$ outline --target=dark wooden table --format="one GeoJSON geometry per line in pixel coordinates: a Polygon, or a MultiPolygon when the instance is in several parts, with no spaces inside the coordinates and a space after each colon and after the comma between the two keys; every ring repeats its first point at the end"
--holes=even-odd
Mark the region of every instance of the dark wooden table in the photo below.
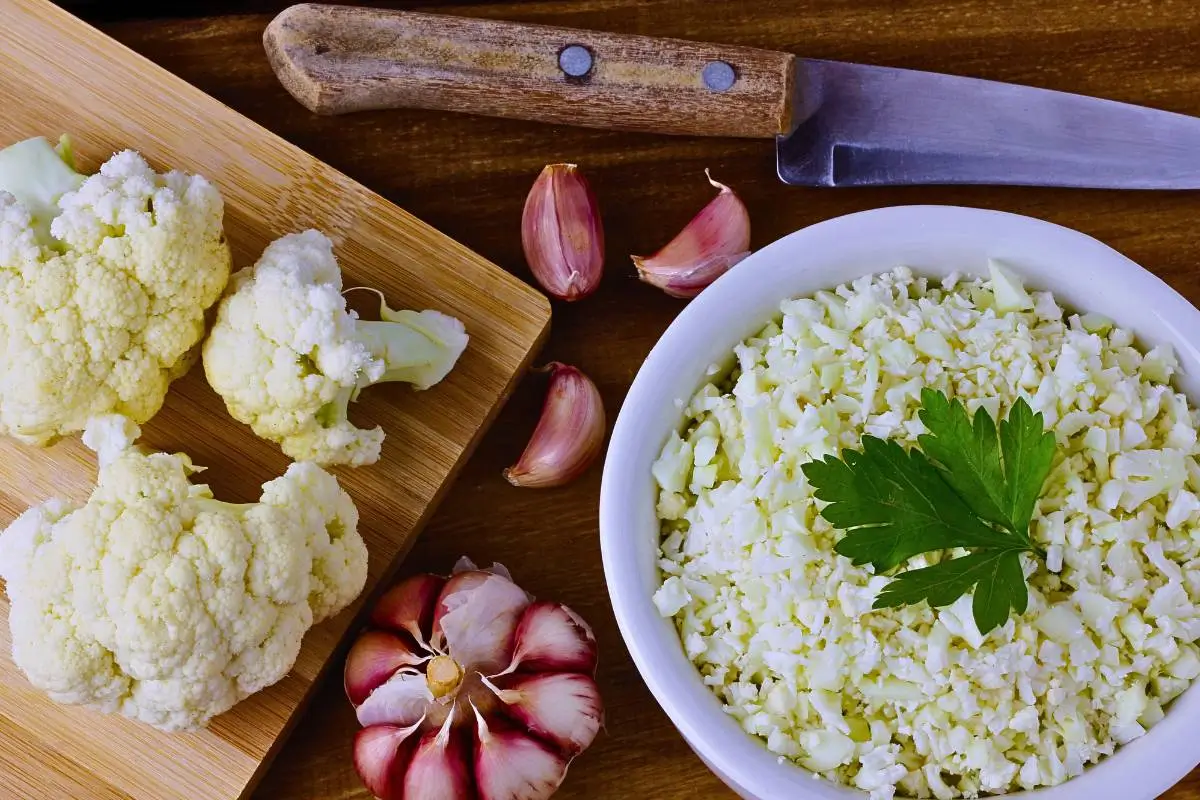
{"type": "MultiPolygon", "coordinates": [[[[519,219],[526,190],[543,163],[577,161],[590,177],[603,209],[608,241],[607,273],[598,294],[578,305],[557,305],[546,357],[577,364],[596,380],[613,417],[643,357],[682,305],[633,279],[627,253],[652,253],[711,196],[702,169],[737,188],[751,209],[756,247],[818,220],[890,204],[941,203],[995,208],[1037,216],[1093,234],[1156,272],[1195,302],[1200,302],[1200,195],[973,187],[813,191],[778,184],[770,143],[620,134],[426,112],[386,112],[338,118],[313,117],[280,88],[262,55],[261,30],[285,2],[254,0],[248,3],[161,3],[154,19],[124,3],[67,3],[134,49],[350,175],[524,279],[530,279],[520,248],[519,219]]],[[[1200,5],[1191,0],[885,0],[715,0],[498,0],[492,3],[395,3],[410,8],[645,34],[712,40],[792,51],[804,55],[959,73],[1103,96],[1200,115],[1200,5]]],[[[564,490],[534,491],[510,488],[500,473],[520,452],[539,412],[540,388],[532,381],[517,392],[412,550],[405,571],[447,571],[460,554],[505,563],[531,593],[567,602],[593,623],[601,644],[600,682],[608,707],[608,729],[576,764],[558,797],[675,799],[732,796],[690,752],[641,682],[623,646],[607,601],[597,538],[598,467],[564,490]]],[[[330,679],[255,794],[261,800],[327,800],[368,797],[351,768],[350,743],[356,724],[337,679],[330,679]]],[[[1195,773],[1166,797],[1200,800],[1200,773],[1195,773]]]]}

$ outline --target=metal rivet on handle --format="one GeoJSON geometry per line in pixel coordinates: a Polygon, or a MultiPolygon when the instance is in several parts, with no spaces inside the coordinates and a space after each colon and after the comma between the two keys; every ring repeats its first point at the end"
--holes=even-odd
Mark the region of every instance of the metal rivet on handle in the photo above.
{"type": "Polygon", "coordinates": [[[702,78],[705,86],[715,92],[725,92],[732,88],[737,78],[736,72],[732,65],[724,61],[716,60],[706,64],[702,71],[702,78]]]}
{"type": "Polygon", "coordinates": [[[585,46],[577,44],[573,44],[565,47],[559,52],[558,61],[561,70],[569,77],[580,78],[585,76],[591,71],[594,59],[590,49],[585,46]]]}

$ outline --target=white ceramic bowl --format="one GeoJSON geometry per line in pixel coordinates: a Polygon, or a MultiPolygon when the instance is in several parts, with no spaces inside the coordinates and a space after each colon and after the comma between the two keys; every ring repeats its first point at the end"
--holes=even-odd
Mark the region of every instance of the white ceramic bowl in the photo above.
{"type": "MultiPolygon", "coordinates": [[[[649,688],[693,749],[725,782],[749,800],[853,800],[865,794],[818,780],[800,767],[781,763],[757,739],[748,735],[723,710],[684,653],[672,621],[661,617],[650,599],[659,584],[656,556],[659,537],[651,467],[669,434],[682,424],[680,406],[703,384],[709,364],[727,361],[735,344],[767,323],[784,298],[809,295],[852,279],[904,265],[929,276],[944,276],[953,271],[985,276],[988,257],[1011,262],[1030,288],[1051,290],[1067,306],[1103,314],[1135,332],[1144,346],[1170,342],[1175,348],[1184,372],[1178,384],[1192,399],[1200,398],[1200,312],[1155,276],[1117,252],[1084,234],[1031,218],[985,210],[934,206],[910,206],[880,209],[832,219],[789,235],[747,258],[688,305],[661,338],[641,368],[620,412],[606,458],[601,496],[600,523],[604,570],[614,611],[627,646],[649,688]]],[[[1040,800],[1151,800],[1184,777],[1200,760],[1200,687],[1193,686],[1171,706],[1166,718],[1144,736],[1059,787],[1008,795],[1040,800]]]]}

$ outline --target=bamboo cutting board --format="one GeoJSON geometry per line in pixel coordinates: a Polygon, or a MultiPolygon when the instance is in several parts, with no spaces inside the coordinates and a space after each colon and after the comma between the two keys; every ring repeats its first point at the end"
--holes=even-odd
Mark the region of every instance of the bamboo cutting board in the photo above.
{"type": "MultiPolygon", "coordinates": [[[[0,145],[34,135],[73,134],[83,167],[90,170],[116,149],[137,148],[159,169],[170,167],[202,173],[222,189],[235,268],[250,265],[270,239],[310,226],[333,237],[348,286],[369,285],[382,290],[393,307],[438,309],[462,319],[471,338],[468,349],[447,380],[423,394],[395,384],[369,388],[350,414],[359,426],[383,425],[387,436],[379,464],[336,473],[361,510],[360,530],[370,549],[370,575],[364,599],[381,586],[521,373],[548,329],[547,300],[490,263],[327,166],[43,0],[0,0],[0,145]]],[[[8,656],[7,602],[0,599],[0,797],[15,800],[118,800],[230,800],[246,795],[283,739],[324,668],[339,669],[333,656],[361,603],[309,632],[293,672],[277,685],[243,702],[197,734],[167,734],[126,720],[54,704],[27,684],[8,656]]],[[[286,470],[287,458],[227,415],[198,368],[173,385],[163,410],[146,427],[144,441],[158,449],[190,453],[219,498],[235,501],[257,500],[260,485],[286,470]]],[[[43,450],[0,440],[0,524],[51,495],[86,499],[96,473],[92,454],[73,438],[43,450]]]]}

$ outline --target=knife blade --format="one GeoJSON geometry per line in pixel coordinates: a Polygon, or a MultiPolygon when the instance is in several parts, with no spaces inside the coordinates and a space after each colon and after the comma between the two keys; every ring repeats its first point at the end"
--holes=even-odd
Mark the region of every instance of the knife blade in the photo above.
{"type": "Polygon", "coordinates": [[[1146,107],[1044,89],[920,71],[799,58],[791,54],[745,47],[419,13],[302,3],[284,10],[268,25],[263,38],[270,63],[286,89],[311,110],[324,114],[402,107],[449,110],[561,124],[672,134],[776,139],[779,177],[786,183],[810,186],[933,184],[984,184],[1145,189],[1200,189],[1200,119],[1146,107]]]}
{"type": "Polygon", "coordinates": [[[796,131],[778,139],[777,160],[779,176],[787,183],[815,186],[850,186],[916,184],[995,184],[1091,188],[1184,189],[1200,187],[1200,118],[1069,93],[934,73],[816,60],[798,60],[796,131]]]}

